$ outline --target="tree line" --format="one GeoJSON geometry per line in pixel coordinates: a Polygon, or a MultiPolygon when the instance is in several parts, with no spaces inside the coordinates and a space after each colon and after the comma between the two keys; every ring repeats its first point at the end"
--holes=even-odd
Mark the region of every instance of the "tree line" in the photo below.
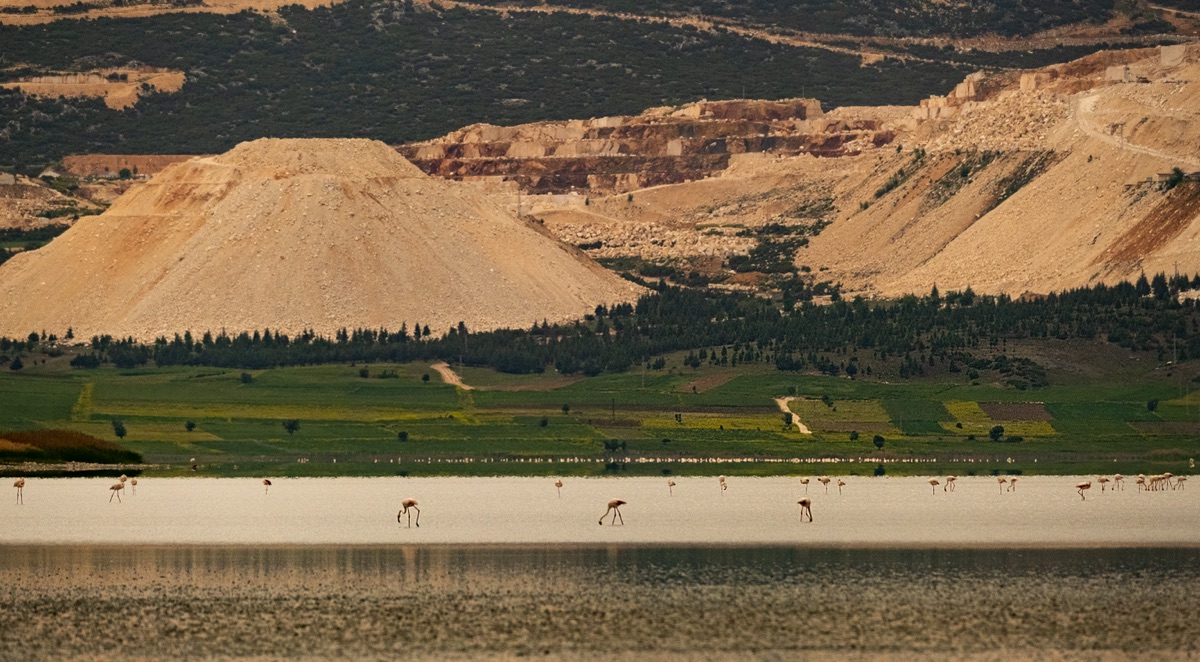
{"type": "MultiPolygon", "coordinates": [[[[1200,312],[1193,300],[1179,294],[1200,288],[1200,277],[1157,275],[1109,286],[1101,284],[1028,299],[977,295],[969,289],[875,302],[859,298],[820,305],[810,301],[782,303],[743,294],[664,286],[633,303],[599,307],[583,319],[564,324],[535,323],[529,328],[474,332],[461,323],[439,334],[422,324],[397,329],[343,329],[330,338],[310,331],[292,335],[270,330],[237,333],[185,333],[147,343],[104,336],[93,337],[71,363],[85,369],[109,363],[126,368],[150,363],[252,369],[333,363],[442,360],[514,373],[556,372],[591,375],[625,372],[636,365],[662,370],[666,353],[686,351],[685,364],[736,365],[740,363],[770,363],[780,370],[868,376],[884,365],[902,377],[917,377],[930,370],[971,373],[998,371],[1020,388],[1043,385],[1045,372],[1034,362],[1005,354],[1007,341],[1049,339],[1103,341],[1136,351],[1155,352],[1160,360],[1187,361],[1200,356],[1200,312]]],[[[48,338],[33,332],[27,340],[0,339],[0,354],[18,355],[44,345],[48,338]]]]}

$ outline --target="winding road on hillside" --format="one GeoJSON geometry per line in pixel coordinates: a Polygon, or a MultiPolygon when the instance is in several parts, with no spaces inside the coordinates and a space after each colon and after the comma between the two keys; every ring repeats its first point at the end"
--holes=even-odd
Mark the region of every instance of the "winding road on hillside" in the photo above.
{"type": "Polygon", "coordinates": [[[768,30],[762,27],[752,27],[724,19],[707,16],[688,16],[674,17],[616,12],[593,9],[545,5],[524,7],[483,5],[455,0],[440,0],[438,4],[446,8],[459,8],[472,11],[485,11],[504,14],[519,13],[566,14],[608,18],[626,21],[664,24],[673,27],[690,27],[706,32],[724,31],[743,37],[791,47],[819,49],[854,56],[861,59],[863,65],[873,64],[887,58],[899,60],[932,63],[945,63],[942,61],[888,51],[868,51],[829,44],[805,35],[781,29],[768,30]]]}
{"type": "Polygon", "coordinates": [[[1200,167],[1200,159],[1192,156],[1174,154],[1128,142],[1121,137],[1112,135],[1098,128],[1092,118],[1096,113],[1095,107],[1101,92],[1096,92],[1073,100],[1070,112],[1070,119],[1081,131],[1091,137],[1123,150],[1144,154],[1178,164],[1186,164],[1196,167],[1200,167]]]}

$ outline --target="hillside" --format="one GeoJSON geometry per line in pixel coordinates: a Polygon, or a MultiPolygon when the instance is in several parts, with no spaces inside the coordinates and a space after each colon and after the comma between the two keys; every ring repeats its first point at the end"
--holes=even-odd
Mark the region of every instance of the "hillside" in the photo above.
{"type": "Polygon", "coordinates": [[[421,323],[440,333],[463,321],[472,329],[531,325],[534,321],[576,319],[601,304],[632,300],[639,289],[609,273],[577,251],[551,240],[536,227],[512,217],[466,186],[427,177],[384,144],[362,140],[263,140],[242,145],[223,155],[176,164],[121,197],[103,215],[84,218],[45,248],[15,256],[0,268],[0,336],[24,337],[32,330],[52,329],[61,336],[71,326],[77,337],[105,334],[147,340],[184,331],[277,329],[294,335],[308,329],[331,336],[340,328],[391,328],[421,323]]]}
{"type": "Polygon", "coordinates": [[[93,0],[62,4],[49,0],[0,0],[0,85],[19,89],[0,89],[0,169],[34,175],[68,155],[103,153],[213,154],[259,137],[368,138],[395,144],[426,140],[477,122],[504,125],[633,114],[650,107],[692,103],[700,100],[818,98],[827,106],[913,104],[930,93],[943,93],[976,67],[991,71],[1068,61],[1101,49],[1150,45],[1187,39],[1196,29],[1137,3],[1008,0],[984,5],[905,0],[876,3],[848,0],[813,3],[610,2],[496,3],[372,0],[276,4],[275,0],[219,0],[203,3],[93,0]],[[156,89],[89,82],[115,74],[154,69],[172,72],[156,89]]]}
{"type": "Polygon", "coordinates": [[[1200,47],[1176,47],[1106,52],[1036,71],[972,75],[945,96],[934,96],[910,107],[842,107],[823,113],[816,104],[754,101],[705,103],[646,111],[643,115],[510,127],[473,127],[401,149],[429,172],[484,183],[510,206],[517,202],[511,187],[545,195],[524,196],[519,203],[565,240],[622,269],[678,281],[793,289],[796,281],[840,283],[845,293],[887,296],[928,292],[933,286],[1018,296],[1138,277],[1142,273],[1199,271],[1200,255],[1193,243],[1200,230],[1200,182],[1187,179],[1167,189],[1171,171],[1199,172],[1200,47]]]}

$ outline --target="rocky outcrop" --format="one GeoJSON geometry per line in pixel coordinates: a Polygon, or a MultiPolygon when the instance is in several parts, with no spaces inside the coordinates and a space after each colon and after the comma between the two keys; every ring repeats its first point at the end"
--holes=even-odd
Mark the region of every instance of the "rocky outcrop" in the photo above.
{"type": "Polygon", "coordinates": [[[557,193],[580,191],[601,195],[704,178],[727,168],[730,155],[760,152],[781,155],[809,154],[830,157],[851,154],[891,142],[896,132],[884,122],[867,119],[826,119],[818,101],[807,98],[772,101],[704,101],[679,107],[655,108],[635,116],[531,124],[509,127],[474,125],[432,141],[400,146],[400,152],[427,173],[458,180],[494,180],[512,182],[528,193],[557,193]]]}

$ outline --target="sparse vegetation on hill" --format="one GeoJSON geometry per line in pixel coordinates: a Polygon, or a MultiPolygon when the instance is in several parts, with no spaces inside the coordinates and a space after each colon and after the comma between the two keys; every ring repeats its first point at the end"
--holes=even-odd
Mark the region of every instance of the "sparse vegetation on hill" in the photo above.
{"type": "MultiPolygon", "coordinates": [[[[940,63],[888,60],[865,66],[854,56],[660,24],[561,14],[515,13],[509,16],[462,10],[411,12],[403,4],[377,0],[352,1],[310,11],[297,7],[281,10],[286,26],[255,15],[174,14],[141,19],[66,21],[26,27],[0,26],[4,61],[21,64],[20,72],[85,70],[141,64],[184,70],[188,81],[178,93],[147,92],[133,109],[109,110],[100,99],[44,99],[0,89],[0,165],[19,166],[25,173],[72,153],[215,153],[256,137],[367,137],[394,143],[428,139],[476,122],[502,124],[635,113],[645,108],[700,99],[817,97],[828,107],[843,105],[911,104],[928,94],[946,90],[968,73],[949,51],[940,63]]],[[[1038,16],[1051,23],[1082,18],[1042,7],[1038,16]]],[[[1050,57],[1068,59],[1081,53],[1065,50],[1050,57]]]]}
{"type": "MultiPolygon", "coordinates": [[[[807,0],[783,2],[764,0],[556,0],[548,4],[652,15],[681,15],[700,14],[754,24],[772,25],[807,32],[869,36],[974,36],[984,34],[1007,36],[1026,35],[1064,25],[1085,22],[1102,22],[1113,16],[1115,3],[1111,0],[1091,2],[1076,0],[998,0],[984,3],[968,2],[940,3],[923,0],[807,0]]],[[[526,6],[545,4],[538,0],[475,0],[478,4],[526,6]]]]}

